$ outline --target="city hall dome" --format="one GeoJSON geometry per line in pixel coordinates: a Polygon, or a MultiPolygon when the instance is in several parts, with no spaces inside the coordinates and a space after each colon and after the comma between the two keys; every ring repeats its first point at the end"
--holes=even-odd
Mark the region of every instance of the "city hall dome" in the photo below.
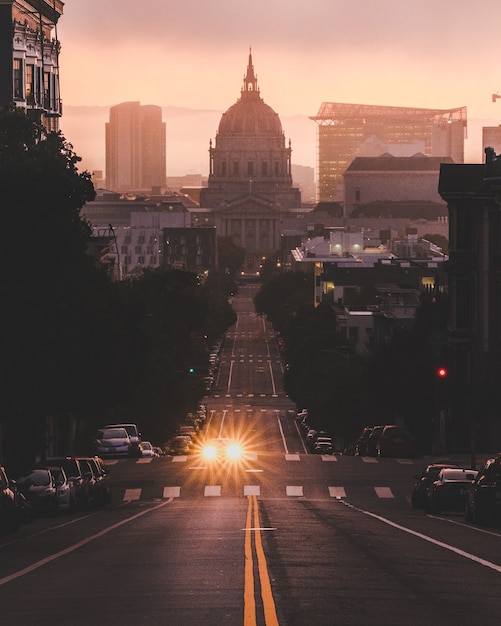
{"type": "Polygon", "coordinates": [[[240,97],[222,116],[218,130],[218,135],[236,136],[283,136],[283,129],[278,114],[268,105],[261,98],[253,65],[251,52],[249,54],[249,60],[240,97]]]}

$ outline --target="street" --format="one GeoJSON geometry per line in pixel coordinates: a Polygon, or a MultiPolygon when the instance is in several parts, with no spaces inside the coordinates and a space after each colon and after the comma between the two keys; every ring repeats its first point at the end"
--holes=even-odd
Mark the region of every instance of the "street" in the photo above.
{"type": "Polygon", "coordinates": [[[254,314],[252,300],[257,286],[245,285],[232,301],[239,320],[226,336],[215,388],[206,401],[209,417],[202,436],[238,439],[244,449],[244,457],[234,465],[211,468],[198,454],[109,461],[114,501],[108,507],[76,514],[45,517],[0,540],[0,609],[1,624],[82,626],[97,622],[106,626],[135,624],[187,626],[307,626],[371,624],[390,626],[497,625],[501,611],[501,531],[465,524],[463,514],[430,515],[409,505],[414,476],[426,465],[427,459],[398,459],[335,455],[329,456],[307,454],[299,428],[289,410],[295,408],[282,390],[282,366],[272,328],[254,314]]]}

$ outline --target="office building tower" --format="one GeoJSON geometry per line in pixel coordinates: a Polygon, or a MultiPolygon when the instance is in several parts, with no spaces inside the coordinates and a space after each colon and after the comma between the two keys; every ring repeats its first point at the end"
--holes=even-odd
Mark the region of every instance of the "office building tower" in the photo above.
{"type": "Polygon", "coordinates": [[[316,116],[309,117],[317,123],[317,165],[318,179],[317,200],[322,201],[341,201],[343,194],[343,178],[345,171],[356,156],[378,156],[387,153],[397,156],[410,156],[419,152],[431,157],[449,157],[456,163],[464,163],[464,141],[467,123],[466,107],[445,110],[404,107],[350,104],[323,102],[316,116]]]}
{"type": "Polygon", "coordinates": [[[161,107],[153,105],[142,105],[138,102],[127,102],[111,107],[109,120],[106,124],[106,186],[111,190],[118,192],[150,192],[159,193],[166,181],[166,126],[162,119],[161,107]]]}

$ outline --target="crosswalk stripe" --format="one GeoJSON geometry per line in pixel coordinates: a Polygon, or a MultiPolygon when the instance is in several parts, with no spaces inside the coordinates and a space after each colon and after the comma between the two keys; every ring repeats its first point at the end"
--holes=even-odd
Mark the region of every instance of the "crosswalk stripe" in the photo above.
{"type": "Polygon", "coordinates": [[[260,486],[252,485],[248,485],[244,486],[244,496],[250,496],[254,495],[255,496],[259,496],[260,494],[260,486]]]}
{"type": "Polygon", "coordinates": [[[139,499],[141,495],[141,489],[126,489],[125,492],[124,496],[124,500],[127,501],[139,500],[139,499]]]}
{"type": "Polygon", "coordinates": [[[221,494],[221,486],[206,486],[204,491],[204,495],[207,496],[220,496],[221,494]]]}
{"type": "Polygon", "coordinates": [[[178,486],[176,487],[164,487],[163,494],[163,498],[166,499],[178,497],[180,496],[180,487],[178,486]]]}
{"type": "Polygon", "coordinates": [[[152,459],[152,457],[147,457],[143,458],[138,458],[136,462],[139,464],[146,464],[151,463],[152,459]]]}
{"type": "Polygon", "coordinates": [[[332,455],[321,455],[322,461],[330,462],[338,460],[336,456],[332,455]]]}
{"type": "Polygon", "coordinates": [[[301,486],[287,486],[286,488],[286,492],[287,496],[298,497],[299,495],[299,497],[303,496],[303,487],[301,486]]]}
{"type": "Polygon", "coordinates": [[[286,454],[285,457],[286,461],[300,461],[300,455],[298,454],[286,454]]]}
{"type": "Polygon", "coordinates": [[[346,493],[344,488],[342,487],[330,486],[328,487],[329,493],[329,495],[334,498],[344,498],[346,497],[346,493]]]}
{"type": "Polygon", "coordinates": [[[394,496],[390,488],[388,487],[374,487],[374,489],[376,493],[379,498],[394,498],[394,496]]]}
{"type": "Polygon", "coordinates": [[[363,462],[366,463],[377,463],[378,461],[378,459],[374,457],[367,457],[363,456],[365,457],[361,457],[363,462]]]}

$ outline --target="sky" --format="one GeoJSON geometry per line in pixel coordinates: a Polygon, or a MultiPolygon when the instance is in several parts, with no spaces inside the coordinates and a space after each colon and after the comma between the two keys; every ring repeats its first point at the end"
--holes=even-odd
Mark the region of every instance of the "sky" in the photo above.
{"type": "MultiPolygon", "coordinates": [[[[109,106],[127,101],[223,112],[239,98],[250,47],[262,97],[279,115],[286,132],[286,119],[315,115],[323,101],[434,108],[467,107],[468,120],[482,120],[484,125],[501,125],[501,99],[493,104],[491,94],[501,92],[499,27],[501,12],[499,0],[296,0],[145,0],[65,0],[64,11],[56,29],[62,47],[60,58],[61,93],[64,106],[109,106]]],[[[480,123],[469,124],[466,161],[481,162],[480,123]]],[[[61,125],[67,139],[84,148],[77,124],[61,125]]],[[[315,158],[316,124],[310,120],[312,146],[307,158],[315,158]]],[[[208,139],[216,135],[217,125],[203,137],[203,160],[207,155],[208,139]]],[[[96,155],[79,153],[84,159],[99,160],[96,155]]],[[[104,155],[104,127],[102,131],[104,155]]]]}

